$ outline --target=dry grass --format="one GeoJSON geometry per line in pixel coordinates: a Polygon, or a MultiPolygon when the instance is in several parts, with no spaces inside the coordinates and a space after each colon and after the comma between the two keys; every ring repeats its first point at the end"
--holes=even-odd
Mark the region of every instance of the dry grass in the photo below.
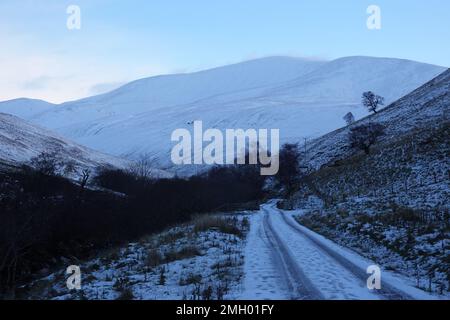
{"type": "Polygon", "coordinates": [[[202,275],[200,274],[195,274],[191,273],[186,276],[187,277],[182,277],[179,282],[180,287],[181,286],[185,286],[195,284],[201,284],[202,282],[202,275]]]}
{"type": "Polygon", "coordinates": [[[167,263],[175,261],[187,259],[202,255],[201,254],[200,250],[195,246],[193,245],[189,245],[184,247],[179,250],[172,250],[165,252],[164,257],[164,262],[167,263]]]}
{"type": "Polygon", "coordinates": [[[198,233],[211,230],[215,230],[226,234],[230,234],[242,237],[242,232],[238,226],[239,222],[237,218],[228,218],[212,215],[204,215],[198,216],[194,219],[194,232],[198,233]]]}
{"type": "Polygon", "coordinates": [[[155,267],[158,266],[164,262],[164,258],[159,251],[160,250],[155,249],[151,249],[148,253],[146,263],[147,261],[147,265],[151,267],[155,267]]]}
{"type": "Polygon", "coordinates": [[[158,239],[159,245],[173,244],[174,243],[178,240],[183,238],[187,235],[186,234],[184,231],[180,230],[178,231],[170,231],[161,235],[158,239]]]}
{"type": "Polygon", "coordinates": [[[124,290],[120,292],[120,294],[117,298],[117,300],[124,300],[128,301],[129,300],[133,300],[135,298],[134,295],[134,294],[131,288],[125,288],[124,290]]]}

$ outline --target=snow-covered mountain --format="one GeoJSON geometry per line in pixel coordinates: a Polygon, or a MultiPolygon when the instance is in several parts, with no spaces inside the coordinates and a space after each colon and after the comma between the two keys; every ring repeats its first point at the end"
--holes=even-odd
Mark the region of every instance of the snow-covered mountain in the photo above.
{"type": "Polygon", "coordinates": [[[383,58],[353,57],[347,57],[332,61],[321,66],[305,76],[301,76],[279,88],[269,91],[266,96],[293,98],[299,101],[308,102],[325,101],[346,103],[353,102],[360,103],[361,93],[370,89],[375,92],[381,93],[388,103],[396,100],[424,83],[424,78],[429,80],[445,69],[425,64],[417,63],[406,60],[383,58]]]}
{"type": "Polygon", "coordinates": [[[5,113],[11,114],[23,118],[29,118],[48,110],[56,106],[56,105],[45,101],[34,99],[20,98],[18,99],[9,100],[1,103],[0,112],[5,113]]]}
{"type": "MultiPolygon", "coordinates": [[[[109,93],[52,107],[40,113],[20,114],[28,120],[56,131],[82,144],[111,154],[132,156],[142,153],[153,155],[162,167],[168,168],[172,166],[169,155],[172,144],[170,139],[173,129],[188,128],[193,120],[202,120],[205,128],[280,128],[282,141],[298,141],[304,138],[316,137],[338,128],[344,124],[342,117],[350,111],[359,119],[368,113],[360,104],[360,97],[363,91],[372,90],[385,97],[388,102],[392,102],[443,72],[445,68],[406,60],[364,57],[351,57],[339,59],[330,62],[281,57],[271,57],[189,74],[183,74],[154,77],[135,81],[109,93]]],[[[0,111],[4,111],[5,105],[0,102],[0,111]]],[[[6,105],[11,110],[10,104],[6,105]]]]}
{"type": "Polygon", "coordinates": [[[68,140],[48,130],[29,123],[15,116],[6,114],[0,113],[0,164],[15,167],[27,162],[32,158],[37,156],[42,153],[54,153],[66,163],[73,163],[76,169],[94,169],[105,166],[110,167],[122,168],[128,165],[128,161],[104,154],[90,149],[68,140]]]}

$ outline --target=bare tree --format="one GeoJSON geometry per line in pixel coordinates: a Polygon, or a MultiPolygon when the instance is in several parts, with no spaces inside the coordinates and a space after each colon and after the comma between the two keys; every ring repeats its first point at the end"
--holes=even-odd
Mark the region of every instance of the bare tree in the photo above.
{"type": "Polygon", "coordinates": [[[342,118],[346,121],[347,125],[350,125],[354,123],[355,121],[354,115],[350,112],[348,113],[342,118]]]}
{"type": "Polygon", "coordinates": [[[149,179],[153,177],[154,169],[154,161],[149,154],[141,154],[136,161],[132,164],[130,168],[130,172],[136,176],[149,179]]]}
{"type": "Polygon", "coordinates": [[[89,169],[85,169],[82,171],[82,175],[80,179],[80,185],[83,190],[86,186],[90,176],[90,172],[91,173],[89,169]]]}
{"type": "Polygon", "coordinates": [[[53,152],[43,152],[37,156],[32,158],[30,161],[30,166],[32,167],[41,173],[47,175],[56,175],[58,170],[60,166],[60,161],[59,161],[57,153],[53,152]]]}
{"type": "Polygon", "coordinates": [[[383,105],[384,105],[384,98],[378,95],[377,95],[371,91],[367,91],[369,92],[364,92],[362,96],[362,104],[372,112],[377,113],[377,108],[383,105]]]}
{"type": "Polygon", "coordinates": [[[370,154],[370,149],[373,145],[377,143],[380,137],[384,135],[385,128],[381,124],[375,123],[369,123],[369,124],[356,127],[350,129],[349,138],[350,144],[352,148],[363,150],[366,154],[370,154]]]}

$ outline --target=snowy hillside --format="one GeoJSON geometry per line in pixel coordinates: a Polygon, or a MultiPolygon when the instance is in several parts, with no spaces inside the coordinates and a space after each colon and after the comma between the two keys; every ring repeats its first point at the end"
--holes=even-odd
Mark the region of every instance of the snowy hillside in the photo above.
{"type": "Polygon", "coordinates": [[[41,100],[33,99],[19,98],[21,99],[17,99],[1,102],[0,112],[14,115],[21,118],[29,118],[48,110],[56,106],[55,104],[49,103],[41,100]]]}
{"type": "Polygon", "coordinates": [[[312,169],[298,193],[286,204],[297,209],[303,214],[297,219],[305,226],[343,245],[350,247],[388,269],[397,271],[415,280],[417,287],[445,295],[450,291],[448,279],[449,262],[448,255],[450,232],[449,204],[450,194],[450,165],[448,161],[450,149],[450,69],[436,78],[381,111],[350,126],[330,133],[309,144],[303,161],[312,169]],[[372,148],[370,154],[350,148],[349,137],[350,128],[369,123],[379,123],[385,126],[385,135],[372,148]]]}
{"type": "MultiPolygon", "coordinates": [[[[353,125],[354,126],[371,122],[378,122],[386,126],[386,134],[382,140],[389,140],[417,129],[436,128],[439,122],[450,119],[450,69],[446,71],[414,91],[390,105],[380,112],[365,118],[353,125]]],[[[315,140],[308,144],[307,162],[315,168],[318,168],[326,163],[338,160],[349,155],[350,151],[348,145],[348,134],[351,127],[344,127],[315,140]]]]}
{"type": "Polygon", "coordinates": [[[436,78],[376,114],[367,117],[352,125],[335,131],[315,140],[307,145],[304,164],[317,171],[313,173],[314,191],[326,201],[333,201],[341,198],[350,203],[352,208],[366,207],[366,203],[371,201],[375,204],[395,203],[430,212],[440,207],[450,209],[448,172],[450,168],[447,160],[449,150],[448,137],[450,118],[450,70],[447,70],[436,78]],[[350,128],[369,123],[381,123],[385,128],[385,133],[369,156],[350,148],[349,135],[350,128]],[[357,197],[351,200],[350,196],[357,197]]]}
{"type": "Polygon", "coordinates": [[[52,132],[29,123],[14,116],[6,114],[0,113],[0,163],[12,166],[16,166],[27,162],[32,158],[44,152],[49,153],[57,153],[66,163],[73,162],[77,168],[87,168],[94,169],[101,166],[109,166],[121,168],[127,165],[127,161],[95,151],[75,143],[71,142],[52,132]]]}
{"type": "Polygon", "coordinates": [[[169,156],[172,145],[169,137],[175,128],[188,128],[193,120],[203,120],[204,127],[221,129],[232,128],[280,128],[282,141],[297,141],[321,135],[341,127],[344,122],[341,118],[351,110],[357,119],[367,115],[367,111],[359,104],[362,91],[373,90],[386,97],[387,101],[391,102],[430,80],[445,69],[440,67],[405,60],[363,57],[350,57],[328,62],[279,57],[271,57],[195,73],[155,77],[139,80],[106,94],[63,104],[39,114],[31,114],[26,118],[35,123],[54,130],[84,145],[115,155],[135,156],[141,153],[150,154],[158,160],[160,166],[173,169],[169,156]]]}

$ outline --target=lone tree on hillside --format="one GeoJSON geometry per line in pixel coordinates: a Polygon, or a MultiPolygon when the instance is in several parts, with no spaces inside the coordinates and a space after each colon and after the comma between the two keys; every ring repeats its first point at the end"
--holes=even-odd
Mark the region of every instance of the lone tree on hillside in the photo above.
{"type": "Polygon", "coordinates": [[[367,91],[369,92],[364,92],[362,96],[362,102],[365,107],[369,109],[369,111],[376,113],[377,113],[378,106],[379,107],[384,105],[384,98],[378,95],[377,95],[371,91],[367,91]]]}
{"type": "Polygon", "coordinates": [[[285,188],[287,193],[290,194],[294,191],[295,185],[299,180],[301,174],[299,160],[300,162],[300,149],[298,144],[284,144],[281,149],[279,155],[279,159],[280,165],[277,177],[278,182],[281,186],[285,188]]]}
{"type": "Polygon", "coordinates": [[[369,123],[369,124],[356,127],[350,129],[349,138],[350,144],[352,148],[363,150],[368,156],[370,153],[370,149],[373,145],[377,143],[380,137],[384,135],[385,128],[381,124],[375,123],[369,123]]]}
{"type": "Polygon", "coordinates": [[[352,112],[349,112],[342,118],[346,121],[347,125],[350,125],[354,123],[355,121],[354,114],[353,116],[352,112]]]}

